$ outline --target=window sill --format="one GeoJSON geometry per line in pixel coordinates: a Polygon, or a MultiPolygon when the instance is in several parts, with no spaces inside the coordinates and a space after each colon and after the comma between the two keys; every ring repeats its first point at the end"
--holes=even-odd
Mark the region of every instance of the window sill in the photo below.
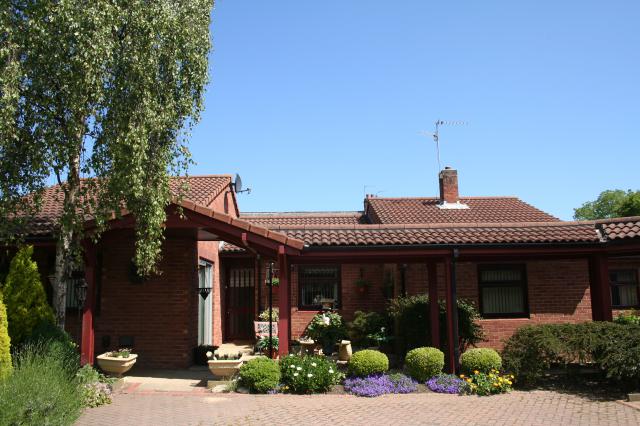
{"type": "Polygon", "coordinates": [[[481,320],[508,320],[513,319],[515,320],[530,319],[530,315],[528,314],[500,314],[498,315],[481,315],[481,320]]]}

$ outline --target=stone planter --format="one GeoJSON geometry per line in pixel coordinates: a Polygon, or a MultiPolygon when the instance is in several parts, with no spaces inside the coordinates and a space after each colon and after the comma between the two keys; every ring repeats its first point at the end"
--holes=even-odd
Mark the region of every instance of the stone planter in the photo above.
{"type": "Polygon", "coordinates": [[[339,361],[343,361],[348,362],[350,359],[352,355],[352,351],[351,342],[348,340],[342,340],[339,345],[339,358],[338,356],[339,361]]]}
{"type": "Polygon", "coordinates": [[[109,356],[109,353],[105,353],[97,356],[97,362],[99,367],[108,374],[120,377],[132,368],[136,361],[138,356],[137,354],[130,354],[128,358],[119,357],[115,357],[109,356]]]}
{"type": "Polygon", "coordinates": [[[243,359],[231,360],[219,360],[216,359],[208,361],[208,365],[209,369],[213,375],[217,377],[230,378],[236,374],[239,370],[244,361],[243,359]]]}

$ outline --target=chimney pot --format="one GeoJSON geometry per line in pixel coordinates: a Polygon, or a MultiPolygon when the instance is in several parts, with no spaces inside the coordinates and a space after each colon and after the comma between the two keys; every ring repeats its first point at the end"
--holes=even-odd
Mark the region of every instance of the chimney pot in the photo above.
{"type": "Polygon", "coordinates": [[[457,170],[447,167],[439,173],[440,203],[457,203],[459,200],[458,183],[457,170]]]}

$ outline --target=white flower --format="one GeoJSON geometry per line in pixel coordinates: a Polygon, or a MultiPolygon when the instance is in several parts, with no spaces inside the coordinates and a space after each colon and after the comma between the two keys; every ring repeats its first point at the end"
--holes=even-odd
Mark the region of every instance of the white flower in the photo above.
{"type": "Polygon", "coordinates": [[[292,364],[291,366],[290,364],[290,368],[295,368],[296,366],[292,364]]]}
{"type": "Polygon", "coordinates": [[[207,358],[211,358],[213,354],[211,351],[207,351],[206,354],[207,358]]]}
{"type": "Polygon", "coordinates": [[[316,367],[317,365],[315,362],[311,364],[313,367],[316,367]]]}
{"type": "Polygon", "coordinates": [[[298,375],[297,371],[296,373],[293,374],[294,377],[297,377],[298,375]]]}
{"type": "Polygon", "coordinates": [[[302,370],[302,368],[298,366],[297,368],[296,366],[296,370],[298,371],[302,370]]]}
{"type": "Polygon", "coordinates": [[[334,370],[333,372],[333,369],[329,368],[331,369],[328,370],[330,374],[333,374],[334,370]]]}
{"type": "Polygon", "coordinates": [[[329,325],[330,323],[330,318],[327,316],[326,316],[323,314],[322,318],[325,325],[329,325]]]}
{"type": "Polygon", "coordinates": [[[314,376],[310,373],[306,376],[310,378],[314,376]]]}

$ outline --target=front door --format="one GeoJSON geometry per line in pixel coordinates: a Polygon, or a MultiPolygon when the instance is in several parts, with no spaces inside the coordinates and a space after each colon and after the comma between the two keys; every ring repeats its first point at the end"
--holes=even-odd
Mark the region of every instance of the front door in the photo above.
{"type": "Polygon", "coordinates": [[[254,316],[254,293],[255,273],[252,268],[229,268],[227,275],[227,282],[225,287],[226,299],[226,340],[252,340],[254,337],[253,322],[254,316]]]}

